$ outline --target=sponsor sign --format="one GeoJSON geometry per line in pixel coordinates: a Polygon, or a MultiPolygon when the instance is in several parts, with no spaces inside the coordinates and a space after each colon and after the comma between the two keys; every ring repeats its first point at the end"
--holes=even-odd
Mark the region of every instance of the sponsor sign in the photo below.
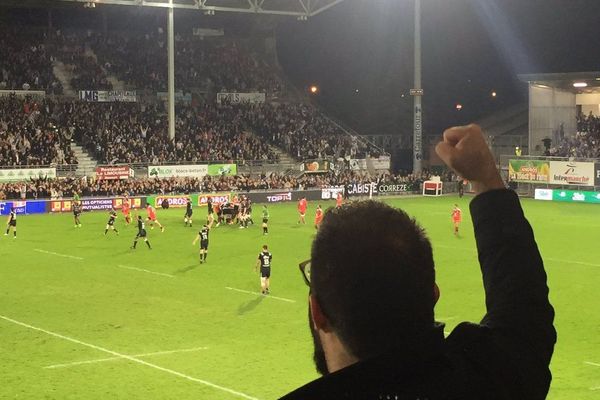
{"type": "Polygon", "coordinates": [[[0,215],[9,215],[11,210],[11,207],[14,207],[17,214],[26,214],[27,212],[26,208],[27,202],[28,201],[11,201],[7,202],[3,201],[0,201],[0,215]]]}
{"type": "Polygon", "coordinates": [[[45,91],[27,90],[0,90],[0,97],[5,97],[14,96],[20,98],[31,97],[40,98],[44,98],[46,95],[45,91]]]}
{"type": "Polygon", "coordinates": [[[84,90],[79,91],[79,99],[83,101],[92,102],[137,102],[136,91],[128,91],[124,90],[112,91],[84,90]]]}
{"type": "MultiPolygon", "coordinates": [[[[174,97],[176,102],[180,102],[191,103],[192,101],[192,94],[190,93],[186,93],[179,91],[178,91],[174,93],[174,97]]],[[[167,102],[168,100],[168,92],[157,92],[156,95],[159,100],[167,102]]]]}
{"type": "Polygon", "coordinates": [[[97,166],[96,169],[96,175],[97,179],[102,180],[107,180],[128,179],[134,176],[134,171],[128,166],[97,166]]]}
{"type": "Polygon", "coordinates": [[[330,161],[324,160],[317,160],[313,161],[307,161],[302,163],[300,167],[301,171],[305,173],[325,173],[330,171],[334,169],[333,165],[330,161]]]}
{"type": "Polygon", "coordinates": [[[346,193],[350,196],[355,196],[368,195],[372,193],[376,195],[377,189],[377,185],[374,181],[369,183],[353,183],[346,185],[346,193]]]}
{"type": "Polygon", "coordinates": [[[355,170],[366,170],[370,169],[381,170],[390,170],[390,156],[381,156],[377,158],[355,159],[351,159],[349,165],[350,163],[350,169],[355,170]]]}
{"type": "MultiPolygon", "coordinates": [[[[111,208],[120,209],[122,208],[123,198],[85,198],[80,200],[83,211],[106,210],[110,210],[111,208]]],[[[73,204],[73,200],[50,200],[50,212],[68,212],[72,211],[73,204]]],[[[129,197],[131,208],[141,208],[145,205],[142,197],[129,197]]]]}
{"type": "Polygon", "coordinates": [[[208,175],[215,176],[232,176],[237,175],[237,164],[209,164],[208,167],[208,175]]]}
{"type": "Polygon", "coordinates": [[[221,194],[201,194],[197,195],[197,199],[196,204],[199,206],[207,206],[208,200],[210,198],[213,204],[221,205],[230,202],[231,197],[229,193],[225,193],[221,194]]]}
{"type": "Polygon", "coordinates": [[[594,174],[594,163],[590,162],[560,161],[550,161],[550,177],[549,184],[565,185],[588,186],[594,186],[595,177],[594,174]]]}
{"type": "Polygon", "coordinates": [[[166,195],[164,196],[160,195],[154,197],[154,207],[159,208],[162,204],[165,199],[168,203],[170,208],[182,208],[186,207],[188,199],[191,199],[191,196],[187,195],[166,195]]]}
{"type": "Polygon", "coordinates": [[[218,104],[227,103],[231,104],[248,103],[264,103],[266,99],[265,93],[255,92],[248,93],[226,92],[217,93],[217,98],[216,100],[218,104]]]}
{"type": "Polygon", "coordinates": [[[535,193],[534,197],[537,201],[538,200],[552,201],[553,197],[553,190],[551,189],[541,189],[537,188],[539,189],[535,189],[535,193]]]}
{"type": "Polygon", "coordinates": [[[321,199],[325,200],[336,199],[337,199],[337,197],[338,193],[343,195],[344,193],[344,186],[341,186],[337,187],[325,188],[321,190],[321,199]]]}
{"type": "Polygon", "coordinates": [[[292,194],[291,192],[287,192],[288,193],[267,194],[266,198],[267,202],[272,203],[290,201],[292,201],[292,194]]]}
{"type": "Polygon", "coordinates": [[[600,186],[600,163],[595,163],[594,171],[595,181],[594,186],[600,186]]]}
{"type": "Polygon", "coordinates": [[[172,165],[154,166],[150,165],[152,166],[148,166],[148,176],[158,178],[183,177],[203,177],[208,175],[208,165],[172,165]]]}
{"type": "Polygon", "coordinates": [[[550,162],[541,160],[511,160],[509,162],[509,181],[522,182],[550,182],[550,162]]]}
{"type": "Polygon", "coordinates": [[[56,168],[24,168],[22,169],[0,169],[0,182],[19,181],[29,181],[30,179],[49,178],[56,179],[56,168]]]}
{"type": "Polygon", "coordinates": [[[389,183],[382,182],[377,185],[377,191],[379,195],[395,194],[408,192],[409,188],[407,184],[389,183]]]}
{"type": "Polygon", "coordinates": [[[600,192],[586,191],[580,191],[566,190],[554,189],[552,192],[552,201],[568,202],[587,203],[591,203],[600,204],[600,192]]]}

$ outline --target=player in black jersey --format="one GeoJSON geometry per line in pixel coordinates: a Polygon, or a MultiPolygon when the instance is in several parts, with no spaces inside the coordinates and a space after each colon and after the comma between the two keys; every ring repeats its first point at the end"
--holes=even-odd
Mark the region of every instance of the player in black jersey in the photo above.
{"type": "Polygon", "coordinates": [[[200,264],[206,262],[207,255],[209,242],[209,233],[210,229],[208,225],[205,224],[202,229],[194,240],[192,245],[195,245],[200,239],[200,264]]]}
{"type": "Polygon", "coordinates": [[[147,233],[145,229],[145,224],[141,215],[138,215],[137,220],[138,233],[137,234],[134,240],[133,245],[129,248],[134,249],[136,249],[138,239],[143,239],[144,241],[147,245],[149,249],[152,249],[150,243],[147,238],[147,233]]]}
{"type": "Polygon", "coordinates": [[[247,228],[248,226],[249,219],[250,217],[248,211],[248,203],[247,201],[244,197],[240,203],[238,219],[240,226],[240,228],[247,228]]]}
{"type": "Polygon", "coordinates": [[[11,228],[13,229],[13,235],[14,239],[16,239],[17,233],[17,213],[14,207],[11,207],[10,212],[7,223],[7,227],[6,231],[5,236],[8,236],[11,228]]]}
{"type": "MultiPolygon", "coordinates": [[[[214,210],[212,202],[212,198],[208,197],[207,202],[207,221],[209,229],[211,229],[213,224],[215,220],[214,215],[214,210]]],[[[217,223],[217,227],[219,225],[218,221],[217,223]]]]}
{"type": "Polygon", "coordinates": [[[257,270],[260,265],[261,293],[265,295],[269,294],[270,280],[271,268],[272,254],[268,250],[268,245],[263,245],[261,254],[260,252],[255,267],[255,273],[257,270]]]}
{"type": "Polygon", "coordinates": [[[192,226],[192,218],[193,212],[191,199],[189,198],[188,197],[186,204],[186,210],[184,218],[184,226],[192,226]]]}
{"type": "Polygon", "coordinates": [[[75,227],[80,227],[82,226],[80,221],[81,209],[82,211],[81,203],[78,201],[74,201],[73,204],[73,209],[72,207],[74,217],[75,227]]]}
{"type": "Polygon", "coordinates": [[[113,226],[117,217],[117,213],[115,209],[113,207],[109,213],[109,219],[106,226],[105,230],[104,235],[106,235],[109,229],[109,228],[114,231],[118,236],[119,234],[118,230],[113,226]]]}

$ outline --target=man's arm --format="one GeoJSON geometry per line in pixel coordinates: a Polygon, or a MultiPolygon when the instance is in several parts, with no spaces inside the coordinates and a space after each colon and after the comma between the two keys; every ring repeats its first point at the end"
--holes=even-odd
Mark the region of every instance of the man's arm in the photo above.
{"type": "Polygon", "coordinates": [[[528,391],[528,399],[545,399],[551,378],[548,368],[556,339],[556,332],[553,326],[554,311],[548,300],[548,289],[542,260],[535,241],[532,229],[524,215],[517,196],[514,192],[505,189],[479,127],[471,125],[466,127],[451,128],[444,133],[444,142],[438,144],[436,150],[442,159],[459,174],[472,181],[477,195],[470,205],[486,297],[487,312],[481,323],[492,331],[494,342],[512,360],[528,391]]]}
{"type": "Polygon", "coordinates": [[[200,233],[198,233],[196,237],[192,243],[192,245],[195,245],[198,241],[200,238],[200,233]]]}

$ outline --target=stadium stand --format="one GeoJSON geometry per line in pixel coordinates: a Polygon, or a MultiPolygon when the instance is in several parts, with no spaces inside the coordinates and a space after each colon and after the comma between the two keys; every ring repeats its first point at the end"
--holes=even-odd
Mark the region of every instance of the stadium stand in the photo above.
{"type": "Polygon", "coordinates": [[[573,136],[567,136],[560,138],[558,143],[547,151],[546,155],[553,156],[587,158],[596,158],[600,157],[600,118],[590,113],[589,115],[579,115],[577,118],[577,133],[573,136]]]}
{"type": "Polygon", "coordinates": [[[52,64],[53,58],[45,44],[45,39],[44,35],[33,30],[20,30],[15,27],[2,27],[0,31],[0,90],[44,90],[51,94],[62,94],[62,85],[53,74],[52,64]]]}
{"type": "Polygon", "coordinates": [[[418,184],[425,180],[429,179],[429,173],[425,172],[417,176],[412,174],[394,175],[387,173],[373,175],[352,171],[347,171],[339,174],[331,173],[324,175],[305,175],[297,178],[281,174],[272,174],[255,177],[244,175],[217,177],[206,176],[202,178],[149,178],[126,180],[96,180],[84,178],[48,179],[40,179],[16,183],[0,183],[0,199],[39,199],[71,197],[76,193],[83,196],[120,196],[126,193],[130,195],[204,193],[230,191],[241,191],[279,189],[289,190],[296,189],[324,188],[349,184],[374,181],[390,183],[400,183],[407,184],[413,190],[418,190],[418,184]]]}
{"type": "Polygon", "coordinates": [[[55,164],[73,164],[77,162],[70,148],[72,131],[62,126],[54,125],[54,116],[58,106],[51,101],[37,101],[26,99],[21,99],[14,96],[0,97],[0,165],[5,166],[28,165],[33,166],[55,164]]]}

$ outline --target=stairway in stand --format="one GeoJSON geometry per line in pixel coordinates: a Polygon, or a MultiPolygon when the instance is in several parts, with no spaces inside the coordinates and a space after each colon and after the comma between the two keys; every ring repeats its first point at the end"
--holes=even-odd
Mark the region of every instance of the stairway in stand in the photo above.
{"type": "Polygon", "coordinates": [[[78,162],[77,170],[76,174],[79,176],[93,176],[95,173],[95,169],[97,165],[97,161],[92,157],[80,146],[73,142],[72,142],[70,146],[71,149],[77,158],[78,162]]]}

